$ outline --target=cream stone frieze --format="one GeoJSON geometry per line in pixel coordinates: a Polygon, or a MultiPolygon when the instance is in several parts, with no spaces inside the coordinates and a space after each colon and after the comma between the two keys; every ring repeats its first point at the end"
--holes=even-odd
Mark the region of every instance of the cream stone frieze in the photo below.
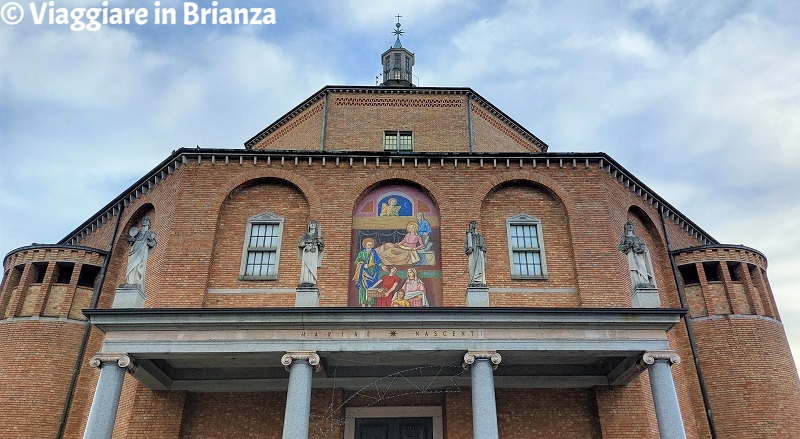
{"type": "Polygon", "coordinates": [[[132,373],[136,371],[136,365],[127,354],[119,353],[98,353],[90,359],[89,364],[92,367],[99,368],[102,363],[106,363],[115,362],[120,368],[125,368],[132,373]]]}
{"type": "Polygon", "coordinates": [[[648,351],[644,353],[641,360],[644,364],[648,366],[654,364],[656,360],[667,360],[671,363],[669,365],[680,364],[681,360],[680,356],[673,351],[669,350],[663,351],[648,351]]]}
{"type": "Polygon", "coordinates": [[[320,358],[316,352],[312,351],[291,351],[282,356],[281,361],[287,371],[289,371],[291,364],[295,361],[306,361],[314,367],[314,371],[318,373],[321,369],[320,358]]]}
{"type": "Polygon", "coordinates": [[[481,359],[487,359],[491,362],[493,366],[493,370],[496,370],[502,359],[501,355],[495,351],[479,350],[469,351],[464,355],[464,360],[462,366],[464,369],[468,369],[476,360],[481,359]]]}

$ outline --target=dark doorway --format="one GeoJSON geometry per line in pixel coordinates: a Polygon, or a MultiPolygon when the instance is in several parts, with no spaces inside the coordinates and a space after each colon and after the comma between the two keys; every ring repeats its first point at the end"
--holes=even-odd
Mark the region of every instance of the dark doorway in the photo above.
{"type": "Polygon", "coordinates": [[[356,419],[356,428],[355,439],[432,439],[432,418],[423,418],[366,418],[356,419]]]}

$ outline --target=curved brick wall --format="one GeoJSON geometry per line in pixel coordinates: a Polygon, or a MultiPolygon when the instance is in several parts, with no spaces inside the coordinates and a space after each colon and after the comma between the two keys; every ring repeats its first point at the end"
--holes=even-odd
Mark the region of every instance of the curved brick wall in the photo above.
{"type": "Polygon", "coordinates": [[[84,330],[84,325],[73,321],[62,321],[5,319],[0,321],[0,338],[4,345],[4,353],[0,358],[0,389],[14,389],[14,392],[0,392],[0,400],[4,421],[0,422],[0,438],[38,438],[53,437],[58,428],[72,373],[75,360],[84,330]]]}
{"type": "Polygon", "coordinates": [[[783,327],[777,320],[757,316],[739,317],[720,316],[693,319],[692,323],[700,360],[719,438],[740,438],[738,439],[771,437],[778,438],[800,437],[800,383],[783,327]]]}
{"type": "Polygon", "coordinates": [[[14,389],[14,392],[0,392],[0,405],[4,420],[0,424],[0,437],[29,438],[52,437],[58,430],[71,379],[85,328],[84,319],[81,309],[90,307],[96,281],[105,257],[105,252],[87,247],[59,245],[34,245],[11,251],[4,260],[5,277],[0,292],[0,337],[4,351],[0,358],[0,389],[14,389]]]}
{"type": "Polygon", "coordinates": [[[740,246],[713,245],[680,250],[675,257],[680,270],[689,313],[718,437],[753,438],[775,437],[779,438],[800,437],[800,382],[788,343],[766,275],[767,259],[756,250],[740,246]]]}

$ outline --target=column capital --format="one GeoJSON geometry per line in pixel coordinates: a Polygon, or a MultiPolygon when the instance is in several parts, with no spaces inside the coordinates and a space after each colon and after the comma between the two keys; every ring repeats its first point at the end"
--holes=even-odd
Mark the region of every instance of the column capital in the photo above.
{"type": "Polygon", "coordinates": [[[661,351],[648,351],[643,354],[642,359],[643,363],[648,366],[654,364],[656,360],[665,360],[669,361],[670,365],[680,364],[681,360],[680,356],[676,352],[669,350],[665,350],[661,351]]]}
{"type": "Polygon", "coordinates": [[[295,361],[306,361],[313,367],[315,372],[319,372],[321,370],[320,357],[315,351],[289,351],[281,357],[281,362],[289,372],[289,366],[295,361]]]}
{"type": "Polygon", "coordinates": [[[98,353],[89,360],[89,366],[97,368],[101,367],[102,363],[116,362],[119,367],[127,369],[129,372],[133,373],[136,368],[135,364],[127,354],[119,353],[98,353]]]}
{"type": "Polygon", "coordinates": [[[477,359],[486,359],[490,360],[492,364],[493,370],[496,370],[502,359],[501,355],[495,351],[485,351],[478,350],[474,351],[469,351],[465,354],[462,366],[464,369],[468,369],[477,359]]]}

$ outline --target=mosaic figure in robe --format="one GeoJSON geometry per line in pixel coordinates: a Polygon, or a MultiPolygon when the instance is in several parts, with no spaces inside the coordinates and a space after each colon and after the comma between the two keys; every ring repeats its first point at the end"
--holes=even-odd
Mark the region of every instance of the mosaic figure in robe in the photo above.
{"type": "Polygon", "coordinates": [[[407,278],[401,289],[404,297],[399,297],[400,291],[393,298],[393,302],[399,299],[406,300],[410,307],[426,307],[430,306],[428,301],[426,288],[424,282],[418,278],[417,270],[413,268],[409,268],[407,271],[407,278]]]}
{"type": "Polygon", "coordinates": [[[367,294],[367,290],[372,288],[379,282],[379,271],[383,266],[383,262],[379,254],[374,248],[375,243],[372,238],[365,238],[362,242],[362,249],[356,256],[354,263],[356,266],[353,280],[358,291],[359,297],[358,302],[360,306],[374,306],[375,302],[375,298],[369,298],[367,294]]]}
{"type": "Polygon", "coordinates": [[[397,265],[411,265],[420,261],[420,257],[417,251],[424,247],[424,243],[418,233],[418,224],[414,221],[410,221],[406,227],[406,234],[403,240],[398,243],[385,243],[375,249],[380,257],[386,264],[397,265]]]}

